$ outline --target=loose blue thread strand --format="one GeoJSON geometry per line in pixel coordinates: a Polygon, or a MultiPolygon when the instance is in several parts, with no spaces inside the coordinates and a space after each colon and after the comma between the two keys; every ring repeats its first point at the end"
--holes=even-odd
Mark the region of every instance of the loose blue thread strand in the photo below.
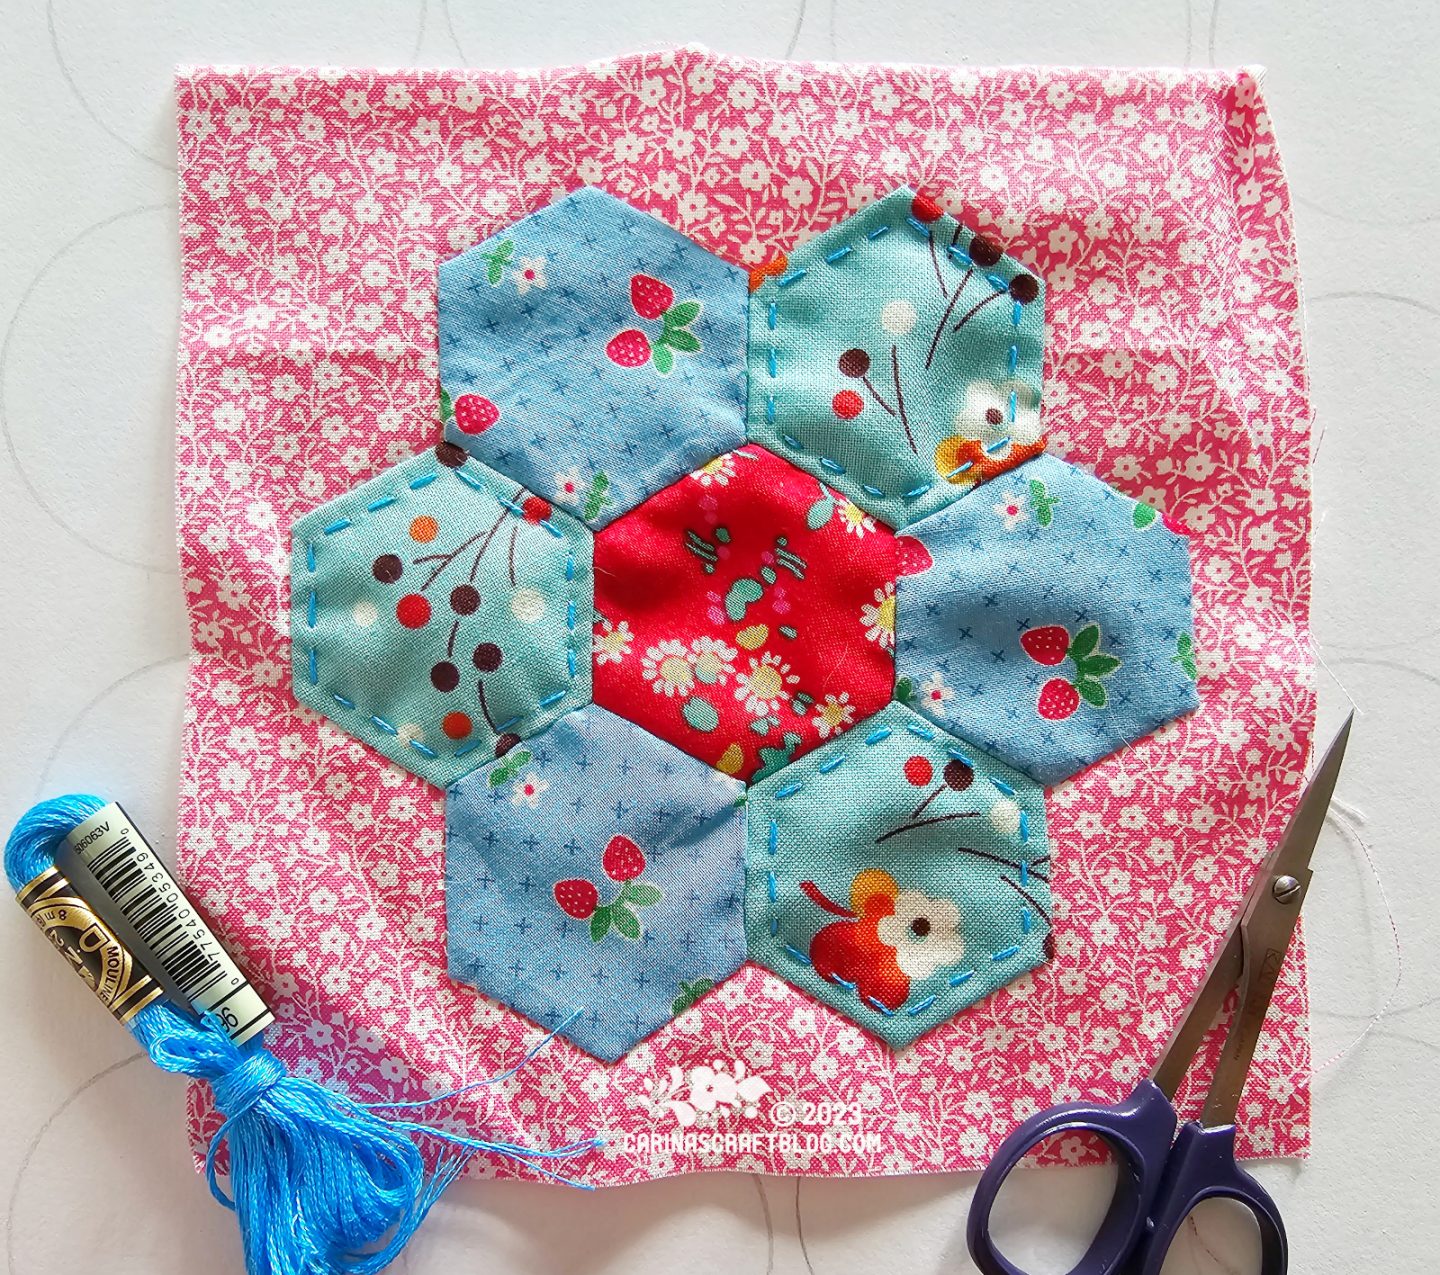
{"type": "MultiPolygon", "coordinates": [[[[595,1136],[560,1147],[538,1149],[462,1135],[418,1121],[386,1118],[378,1111],[418,1109],[508,1078],[552,1041],[553,1031],[503,1074],[420,1102],[362,1104],[306,1078],[292,1075],[259,1037],[236,1047],[213,1014],[198,1020],[162,999],[144,1008],[125,1025],[158,1067],[210,1084],[223,1120],[206,1150],[205,1173],[213,1198],[237,1214],[248,1275],[295,1275],[342,1271],[356,1275],[375,1275],[397,1258],[437,1200],[477,1154],[493,1155],[527,1167],[540,1176],[588,1190],[593,1187],[558,1174],[545,1163],[582,1156],[604,1144],[595,1136]],[[219,1186],[217,1159],[222,1148],[229,1151],[229,1193],[219,1186]],[[419,1144],[424,1140],[443,1148],[429,1169],[419,1144]]],[[[5,871],[17,891],[54,866],[56,852],[68,833],[107,805],[100,797],[74,793],[38,804],[21,817],[5,845],[5,871]]]]}

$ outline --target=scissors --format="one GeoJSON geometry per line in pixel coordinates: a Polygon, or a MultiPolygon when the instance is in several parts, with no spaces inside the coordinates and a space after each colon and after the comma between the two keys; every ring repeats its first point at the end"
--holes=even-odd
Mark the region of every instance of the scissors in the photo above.
{"type": "Polygon", "coordinates": [[[1026,1275],[997,1251],[990,1234],[991,1211],[1010,1172],[1041,1142],[1066,1132],[1088,1132],[1102,1137],[1115,1150],[1118,1167],[1116,1191],[1098,1232],[1070,1275],[1157,1275],[1172,1243],[1191,1211],[1206,1198],[1229,1198],[1250,1209],[1258,1225],[1261,1243],[1261,1275],[1284,1275],[1288,1268],[1288,1245],[1282,1219],[1270,1194],[1235,1162],[1234,1124],[1244,1083],[1311,877],[1310,860],[1330,802],[1349,736],[1352,713],[1319,762],[1276,849],[1260,867],[1241,908],[1153,1071],[1126,1099],[1114,1105],[1080,1103],[1058,1106],[1030,1117],[1003,1142],[979,1181],[968,1216],[967,1243],[973,1260],[985,1275],[1026,1275]],[[1227,996],[1236,987],[1240,995],[1200,1118],[1179,1127],[1173,1098],[1227,996]]]}

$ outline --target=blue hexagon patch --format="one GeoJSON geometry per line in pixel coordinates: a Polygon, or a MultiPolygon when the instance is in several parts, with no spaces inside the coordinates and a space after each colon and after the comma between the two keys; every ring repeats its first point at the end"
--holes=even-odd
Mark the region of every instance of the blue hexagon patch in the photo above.
{"type": "Polygon", "coordinates": [[[597,528],[709,459],[744,442],[746,276],[663,223],[596,189],[583,188],[439,266],[439,361],[446,437],[597,528]]]}
{"type": "Polygon", "coordinates": [[[745,958],[743,919],[743,786],[605,710],[593,706],[567,715],[542,736],[453,786],[447,798],[447,931],[451,974],[605,1060],[615,1060],[737,970],[745,958]]]}
{"type": "Polygon", "coordinates": [[[591,540],[584,526],[444,442],[309,513],[292,530],[291,599],[292,679],[297,698],[413,773],[441,787],[541,730],[561,714],[590,700],[591,540]]]}
{"type": "Polygon", "coordinates": [[[979,484],[1039,453],[1044,445],[1040,416],[1044,291],[1042,282],[987,237],[973,233],[943,213],[935,202],[902,187],[796,250],[782,274],[768,276],[751,299],[748,426],[750,436],[848,495],[857,504],[897,529],[944,506],[979,484]]]}
{"type": "Polygon", "coordinates": [[[1042,791],[1034,782],[894,703],[847,734],[750,788],[748,807],[747,930],[752,958],[897,1047],[908,1043],[1048,958],[1050,854],[1042,791]]]}
{"type": "Polygon", "coordinates": [[[1187,541],[1161,515],[1073,466],[1046,455],[909,529],[934,561],[929,570],[902,578],[898,593],[897,661],[900,693],[922,713],[1048,786],[1198,706],[1187,541]]]}

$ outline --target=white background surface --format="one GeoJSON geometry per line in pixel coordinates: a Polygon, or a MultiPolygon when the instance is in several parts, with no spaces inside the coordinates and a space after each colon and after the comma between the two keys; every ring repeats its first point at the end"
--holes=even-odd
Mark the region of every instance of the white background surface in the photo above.
{"type": "MultiPolygon", "coordinates": [[[[1308,904],[1317,1077],[1312,1161],[1259,1166],[1288,1219],[1296,1272],[1433,1270],[1440,1237],[1434,1154],[1440,1087],[1440,981],[1430,945],[1436,938],[1439,684],[1431,655],[1440,636],[1432,479],[1440,462],[1437,270],[1440,9],[1417,0],[1291,4],[1277,0],[1113,0],[1097,5],[998,0],[966,5],[870,0],[535,0],[527,6],[454,0],[109,0],[26,0],[5,5],[0,54],[0,824],[40,797],[77,789],[119,796],[165,854],[171,852],[186,644],[171,517],[172,394],[178,282],[170,73],[176,61],[535,66],[688,41],[751,55],[990,64],[1268,65],[1265,89],[1289,169],[1306,290],[1316,421],[1315,635],[1321,657],[1322,736],[1352,699],[1361,714],[1308,904]]],[[[0,1206],[11,1273],[241,1271],[235,1226],[191,1173],[183,1135],[182,1084],[149,1065],[14,911],[0,914],[0,1206]]],[[[729,1176],[695,1177],[592,1195],[514,1184],[463,1184],[446,1198],[399,1267],[407,1270],[828,1272],[970,1270],[962,1232],[973,1176],[848,1183],[729,1176]]],[[[1244,1271],[1248,1236],[1209,1214],[1171,1257],[1168,1274],[1244,1271]]],[[[1070,1212],[1105,1188],[1095,1173],[1030,1174],[1022,1213],[1032,1224],[1070,1212]]]]}

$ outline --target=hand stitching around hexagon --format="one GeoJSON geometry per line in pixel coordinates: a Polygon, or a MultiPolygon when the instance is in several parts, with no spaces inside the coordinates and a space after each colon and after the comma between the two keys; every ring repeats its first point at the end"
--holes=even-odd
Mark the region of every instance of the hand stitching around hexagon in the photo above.
{"type": "Polygon", "coordinates": [[[1050,852],[1042,791],[1035,783],[898,704],[893,703],[850,733],[751,787],[748,802],[746,918],[750,957],[894,1046],[903,1046],[1048,958],[1050,925],[1050,852]]]}
{"type": "Polygon", "coordinates": [[[1044,302],[1042,282],[987,237],[973,233],[946,215],[932,199],[901,187],[794,251],[782,272],[757,275],[750,310],[748,435],[843,491],[865,509],[897,529],[946,505],[976,485],[1039,453],[1044,447],[1040,410],[1044,302]]]}
{"type": "Polygon", "coordinates": [[[442,787],[590,699],[590,661],[586,647],[592,622],[589,532],[544,500],[480,465],[451,444],[441,443],[300,518],[292,530],[291,595],[292,680],[297,698],[408,770],[442,787]]]}
{"type": "Polygon", "coordinates": [[[601,191],[587,186],[440,265],[438,286],[441,407],[447,438],[597,528],[716,454],[743,443],[746,322],[746,275],[660,221],[601,191]]]}
{"type": "Polygon", "coordinates": [[[548,1028],[555,1028],[588,1053],[612,1062],[736,971],[744,961],[742,786],[596,705],[568,714],[543,735],[454,785],[447,795],[447,937],[451,974],[548,1028]]]}
{"type": "Polygon", "coordinates": [[[899,589],[897,662],[901,697],[939,725],[954,731],[1048,786],[1198,706],[1188,543],[1173,522],[1074,466],[1045,455],[909,529],[934,559],[930,571],[906,576],[899,589]]]}

